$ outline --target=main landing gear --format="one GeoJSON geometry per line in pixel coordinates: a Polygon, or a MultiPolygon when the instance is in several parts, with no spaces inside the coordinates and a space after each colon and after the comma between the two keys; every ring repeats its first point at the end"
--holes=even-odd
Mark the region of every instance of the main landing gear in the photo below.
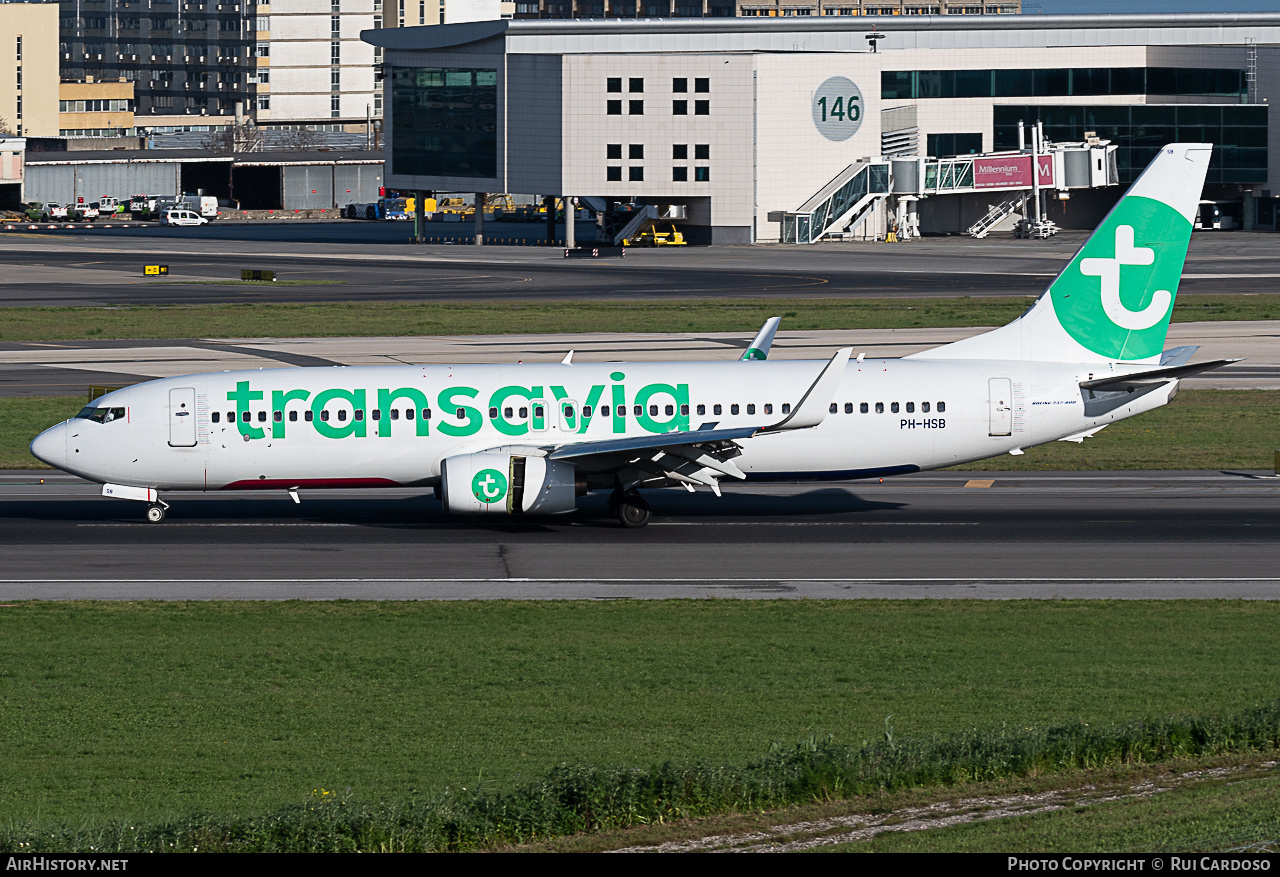
{"type": "Polygon", "coordinates": [[[156,502],[148,505],[146,512],[146,520],[150,523],[159,523],[163,521],[165,517],[168,505],[162,502],[156,502]]]}
{"type": "Polygon", "coordinates": [[[615,490],[609,501],[610,507],[620,522],[624,527],[636,529],[641,528],[647,525],[652,515],[649,505],[638,493],[631,492],[625,493],[620,490],[615,490]]]}

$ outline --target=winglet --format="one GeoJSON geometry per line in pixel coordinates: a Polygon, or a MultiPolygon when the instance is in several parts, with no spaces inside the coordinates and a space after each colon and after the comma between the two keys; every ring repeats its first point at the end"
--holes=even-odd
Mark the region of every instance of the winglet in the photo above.
{"type": "Polygon", "coordinates": [[[845,371],[847,363],[852,353],[851,346],[838,350],[787,418],[775,424],[762,428],[761,433],[807,428],[819,425],[828,413],[829,407],[845,371]]]}
{"type": "Polygon", "coordinates": [[[780,324],[781,317],[771,317],[764,324],[740,359],[740,361],[761,361],[766,360],[778,328],[780,324]]]}

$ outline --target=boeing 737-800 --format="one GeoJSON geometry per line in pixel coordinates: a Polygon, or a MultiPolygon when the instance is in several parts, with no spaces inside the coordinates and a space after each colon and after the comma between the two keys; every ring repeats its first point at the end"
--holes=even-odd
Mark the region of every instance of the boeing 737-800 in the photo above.
{"type": "Polygon", "coordinates": [[[1056,440],[1080,440],[1117,421],[1167,404],[1182,378],[1229,362],[1187,363],[1196,348],[1162,349],[1211,153],[1210,144],[1166,145],[1029,311],[995,331],[899,359],[851,358],[852,348],[839,349],[828,361],[768,361],[776,318],[768,323],[739,362],[573,363],[494,365],[298,368],[204,374],[150,381],[106,394],[69,420],[38,435],[30,449],[39,460],[102,485],[105,496],[144,501],[151,522],[164,519],[163,490],[282,490],[297,500],[300,489],[421,485],[435,489],[447,513],[524,515],[568,513],[587,490],[611,490],[611,504],[622,524],[639,528],[651,517],[640,489],[677,486],[719,492],[723,480],[841,480],[909,473],[977,460],[1056,440]]]}

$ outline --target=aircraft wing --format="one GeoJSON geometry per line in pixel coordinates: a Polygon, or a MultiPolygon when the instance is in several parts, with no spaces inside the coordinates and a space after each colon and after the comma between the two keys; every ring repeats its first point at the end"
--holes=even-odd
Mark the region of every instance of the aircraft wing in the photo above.
{"type": "Polygon", "coordinates": [[[778,422],[719,429],[710,423],[697,430],[562,444],[551,449],[547,457],[553,460],[574,460],[588,468],[618,469],[629,473],[623,478],[624,486],[657,481],[682,483],[691,490],[695,484],[706,485],[718,494],[718,479],[725,476],[743,480],[746,476],[731,460],[742,453],[737,440],[764,434],[816,427],[824,420],[853,348],[842,348],[829,361],[790,414],[778,422]]]}

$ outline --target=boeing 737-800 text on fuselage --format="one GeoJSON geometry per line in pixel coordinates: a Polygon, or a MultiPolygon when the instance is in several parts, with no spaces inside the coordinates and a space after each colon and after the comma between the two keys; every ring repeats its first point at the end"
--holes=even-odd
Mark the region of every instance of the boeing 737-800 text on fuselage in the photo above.
{"type": "Polygon", "coordinates": [[[1171,144],[1162,151],[1025,315],[998,330],[900,359],[851,359],[851,348],[840,349],[827,361],[767,361],[777,319],[768,322],[739,362],[563,363],[547,364],[298,368],[203,374],[147,382],[110,393],[33,440],[32,454],[52,466],[103,484],[103,495],[145,501],[149,521],[164,519],[163,490],[286,490],[295,498],[307,488],[434,486],[448,513],[553,514],[571,511],[587,490],[608,490],[621,523],[640,527],[650,518],[641,488],[680,486],[717,492],[722,479],[840,480],[908,473],[991,457],[1054,440],[1081,439],[1116,421],[1164,405],[1175,395],[1179,378],[1227,363],[1186,364],[1196,348],[1162,349],[1211,152],[1209,144],[1171,144]]]}

